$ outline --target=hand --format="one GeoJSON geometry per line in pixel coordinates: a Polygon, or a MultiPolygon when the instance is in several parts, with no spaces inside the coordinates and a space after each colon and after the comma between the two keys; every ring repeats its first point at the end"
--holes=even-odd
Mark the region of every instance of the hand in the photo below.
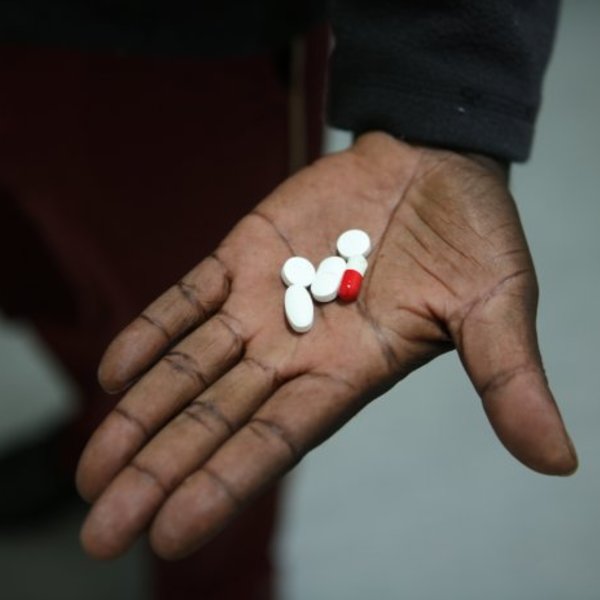
{"type": "Polygon", "coordinates": [[[532,262],[503,170],[491,160],[406,145],[382,133],[363,135],[350,150],[323,158],[286,181],[234,228],[217,250],[150,306],[112,342],[101,364],[100,381],[108,391],[116,391],[136,382],[92,437],[81,459],[77,477],[80,493],[94,504],[81,533],[84,546],[93,557],[110,558],[122,553],[149,525],[152,548],[164,558],[177,558],[190,553],[228,523],[247,503],[372,400],[415,369],[444,352],[456,348],[501,442],[522,462],[541,473],[568,474],[576,469],[577,459],[544,376],[535,331],[537,286],[532,262]],[[284,287],[279,276],[281,266],[290,255],[305,255],[315,264],[335,251],[335,242],[341,231],[358,227],[369,232],[375,245],[359,301],[351,304],[332,303],[316,306],[316,324],[308,334],[295,334],[287,327],[283,313],[284,287]]]}

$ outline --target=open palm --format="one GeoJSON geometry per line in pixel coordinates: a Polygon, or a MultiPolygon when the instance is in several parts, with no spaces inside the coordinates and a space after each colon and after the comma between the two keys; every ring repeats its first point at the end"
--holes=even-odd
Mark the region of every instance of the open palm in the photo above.
{"type": "Polygon", "coordinates": [[[216,251],[144,311],[109,347],[99,371],[104,388],[114,392],[137,380],[89,442],[79,465],[78,486],[83,496],[95,503],[81,533],[86,549],[96,557],[113,557],[125,550],[148,525],[154,551],[170,559],[188,554],[217,532],[252,499],[369,402],[412,371],[445,351],[456,348],[500,439],[517,458],[542,473],[568,474],[576,468],[576,457],[546,382],[537,346],[535,327],[537,288],[531,257],[503,173],[492,161],[403,144],[383,134],[367,134],[346,152],[326,157],[286,181],[234,228],[216,251]],[[313,330],[297,335],[287,326],[283,313],[284,288],[279,275],[282,263],[292,255],[306,256],[315,264],[333,254],[338,234],[349,228],[365,229],[375,244],[359,301],[349,304],[334,302],[317,306],[313,330]]]}

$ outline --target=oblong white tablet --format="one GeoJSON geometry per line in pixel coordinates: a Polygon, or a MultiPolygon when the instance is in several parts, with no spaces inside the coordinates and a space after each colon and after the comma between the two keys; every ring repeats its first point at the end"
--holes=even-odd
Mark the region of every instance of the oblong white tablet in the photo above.
{"type": "Polygon", "coordinates": [[[351,256],[361,255],[365,257],[371,252],[371,243],[369,235],[365,231],[357,229],[353,229],[347,231],[340,235],[337,241],[337,249],[339,254],[348,260],[351,256]]]}
{"type": "Polygon", "coordinates": [[[286,289],[284,301],[285,314],[288,322],[294,331],[301,333],[309,331],[313,325],[314,319],[314,307],[312,299],[306,288],[301,285],[295,284],[286,289]]]}
{"type": "Polygon", "coordinates": [[[332,256],[322,260],[317,269],[315,278],[310,289],[312,295],[314,299],[320,302],[329,302],[335,299],[344,273],[347,267],[345,260],[338,256],[332,256]]]}
{"type": "Polygon", "coordinates": [[[310,286],[315,277],[315,268],[309,260],[303,257],[295,256],[288,259],[282,267],[281,276],[285,284],[289,286],[294,285],[299,285],[305,287],[310,286]]]}

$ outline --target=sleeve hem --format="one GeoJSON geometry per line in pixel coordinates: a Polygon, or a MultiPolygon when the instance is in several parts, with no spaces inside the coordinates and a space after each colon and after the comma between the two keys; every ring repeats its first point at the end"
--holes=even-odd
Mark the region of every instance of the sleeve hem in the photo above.
{"type": "Polygon", "coordinates": [[[475,104],[442,92],[438,96],[434,92],[423,94],[404,91],[387,86],[362,85],[355,82],[342,85],[338,82],[329,98],[328,121],[333,126],[353,131],[358,134],[374,130],[381,130],[406,141],[445,147],[457,150],[482,153],[508,161],[522,162],[529,158],[534,129],[531,121],[475,104]]]}

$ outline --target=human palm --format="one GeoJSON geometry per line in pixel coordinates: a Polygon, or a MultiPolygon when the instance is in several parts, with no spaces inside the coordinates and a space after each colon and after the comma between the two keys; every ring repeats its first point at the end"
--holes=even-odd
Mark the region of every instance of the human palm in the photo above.
{"type": "Polygon", "coordinates": [[[456,347],[500,439],[517,458],[542,473],[568,474],[576,468],[576,457],[544,377],[535,334],[536,280],[529,252],[502,170],[490,160],[406,145],[383,134],[367,134],[346,152],[326,157],[286,181],[234,228],[215,252],[156,301],[111,344],[100,368],[101,383],[111,392],[136,382],[90,440],[77,471],[80,492],[94,504],[81,535],[86,549],[97,557],[116,557],[150,524],[150,540],[157,554],[171,558],[186,555],[218,531],[253,498],[370,401],[411,372],[441,353],[456,347]],[[314,329],[305,334],[296,334],[285,324],[280,266],[292,255],[306,256],[315,264],[333,254],[338,234],[353,227],[368,231],[374,245],[359,301],[348,304],[336,302],[316,306],[314,329]]]}

